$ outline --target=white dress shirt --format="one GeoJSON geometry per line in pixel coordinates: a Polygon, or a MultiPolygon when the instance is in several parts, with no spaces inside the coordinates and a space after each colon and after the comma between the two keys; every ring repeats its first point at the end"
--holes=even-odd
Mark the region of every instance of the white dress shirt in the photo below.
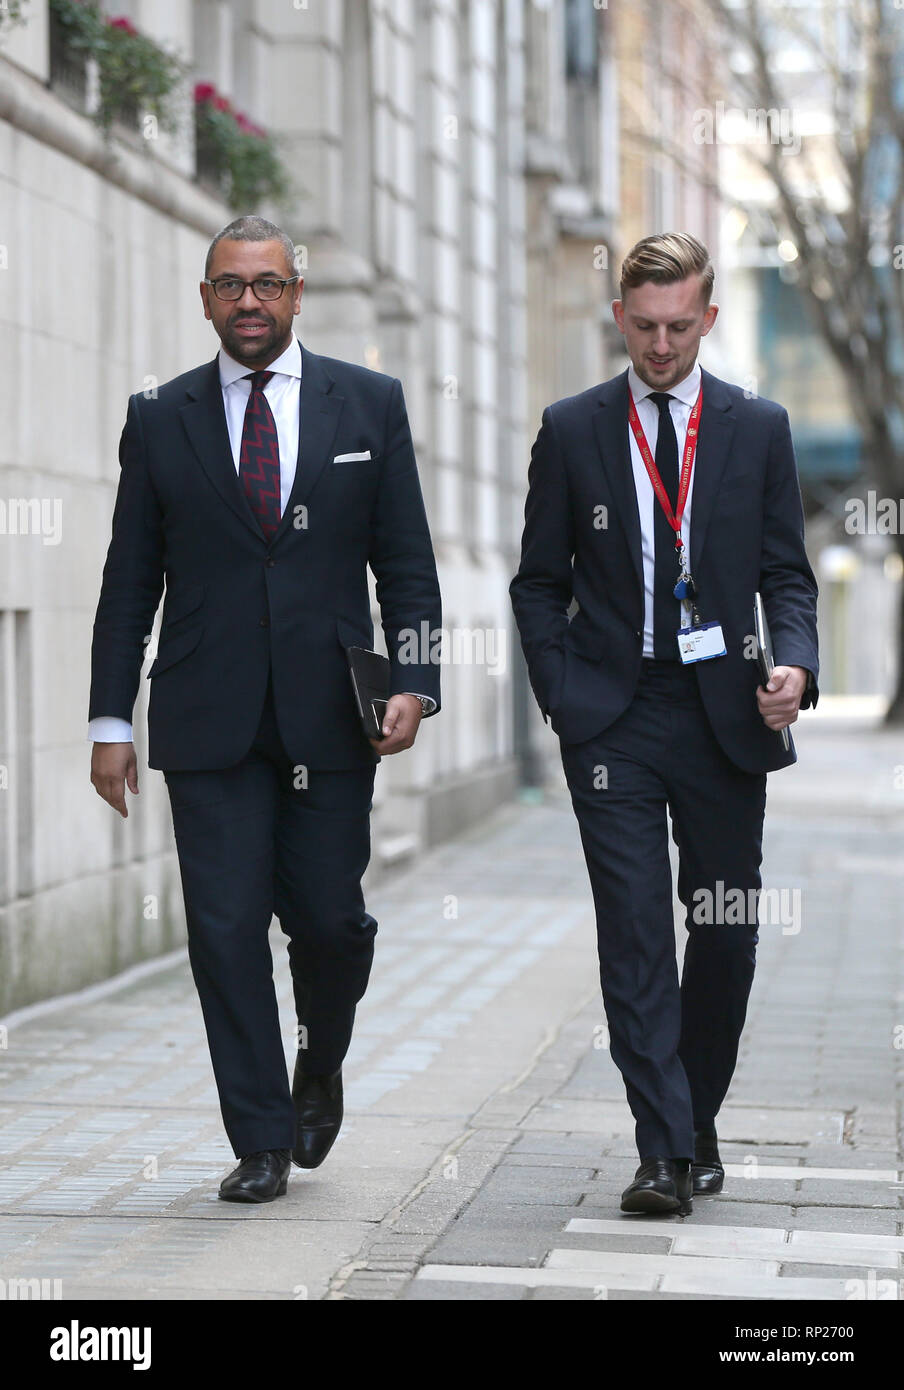
{"type": "MultiPolygon", "coordinates": [[[[644,621],[643,656],[652,658],[654,654],[654,578],[655,574],[654,509],[659,506],[633,432],[627,424],[641,530],[644,588],[644,621]]],[[[684,380],[669,388],[668,394],[673,397],[669,407],[677,438],[679,465],[683,457],[690,414],[700,389],[701,369],[697,363],[684,380]]],[[[659,415],[658,406],[648,398],[657,388],[647,385],[631,366],[628,370],[628,379],[639,419],[654,459],[658,434],[659,415]]],[[[694,479],[692,473],[681,526],[681,533],[686,555],[689,561],[691,513],[694,479]]],[[[676,632],[683,617],[681,604],[676,599],[676,632]]],[[[675,578],[677,582],[679,572],[676,557],[675,578]]]]}
{"type": "MultiPolygon", "coordinates": [[[[300,340],[293,334],[291,343],[282,354],[264,369],[274,374],[264,387],[264,394],[272,411],[277,431],[280,460],[280,515],[285,512],[294,482],[297,464],[300,420],[300,390],[302,371],[302,358],[300,340]]],[[[251,389],[249,367],[236,361],[221,345],[218,355],[219,373],[228,433],[236,472],[240,473],[240,455],[244,420],[251,389]]],[[[89,720],[87,741],[106,742],[133,742],[132,722],[113,716],[99,716],[89,720]]],[[[430,696],[430,702],[432,714],[435,704],[430,696]]]]}

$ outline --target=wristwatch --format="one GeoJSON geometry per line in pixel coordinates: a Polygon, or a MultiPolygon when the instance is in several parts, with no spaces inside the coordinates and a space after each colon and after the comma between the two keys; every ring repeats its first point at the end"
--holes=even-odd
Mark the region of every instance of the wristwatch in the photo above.
{"type": "Polygon", "coordinates": [[[418,700],[421,706],[422,716],[426,716],[431,713],[435,707],[434,702],[431,698],[414,692],[400,692],[418,700]]]}

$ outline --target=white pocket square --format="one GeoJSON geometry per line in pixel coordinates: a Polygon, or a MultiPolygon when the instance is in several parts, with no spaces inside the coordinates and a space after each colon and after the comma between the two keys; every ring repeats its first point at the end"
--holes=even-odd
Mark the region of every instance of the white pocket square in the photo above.
{"type": "Polygon", "coordinates": [[[369,449],[362,452],[355,452],[342,454],[334,457],[333,463],[357,461],[365,461],[371,459],[371,453],[369,449]]]}

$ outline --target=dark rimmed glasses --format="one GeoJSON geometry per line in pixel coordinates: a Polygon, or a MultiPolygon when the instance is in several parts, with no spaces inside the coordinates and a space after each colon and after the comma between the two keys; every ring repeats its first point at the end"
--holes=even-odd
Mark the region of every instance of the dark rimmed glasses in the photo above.
{"type": "Polygon", "coordinates": [[[222,276],[211,279],[206,278],[202,281],[213,288],[214,293],[218,299],[229,302],[241,299],[246,288],[250,285],[255,296],[262,301],[274,301],[282,296],[285,286],[294,283],[299,279],[298,274],[288,278],[270,277],[261,277],[249,282],[232,276],[222,276]]]}

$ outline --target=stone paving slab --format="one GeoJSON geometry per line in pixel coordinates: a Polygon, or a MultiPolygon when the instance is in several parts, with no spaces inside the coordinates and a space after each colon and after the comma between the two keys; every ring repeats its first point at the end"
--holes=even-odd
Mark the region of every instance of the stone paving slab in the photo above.
{"type": "MultiPolygon", "coordinates": [[[[720,1130],[728,1141],[757,1143],[760,1139],[793,1144],[841,1137],[845,1115],[822,1110],[779,1106],[768,1108],[734,1106],[726,1103],[719,1115],[720,1130]]],[[[607,1134],[620,1133],[634,1135],[634,1121],[626,1102],[616,1102],[600,1098],[548,1100],[535,1106],[523,1122],[524,1129],[545,1129],[607,1134]]]]}
{"type": "MultiPolygon", "coordinates": [[[[438,1280],[448,1285],[443,1297],[456,1298],[456,1283],[478,1290],[500,1285],[510,1291],[553,1287],[560,1290],[582,1289],[591,1291],[595,1299],[606,1298],[611,1290],[681,1293],[708,1298],[762,1299],[776,1297],[776,1279],[769,1270],[735,1268],[725,1260],[715,1272],[712,1261],[682,1266],[660,1278],[654,1265],[635,1264],[644,1256],[616,1256],[610,1265],[590,1268],[559,1265],[552,1268],[493,1269],[480,1267],[426,1266],[418,1272],[418,1287],[426,1281],[438,1280]]],[[[840,1300],[850,1296],[847,1271],[839,1276],[820,1279],[812,1276],[782,1281],[781,1298],[785,1300],[840,1300]]]]}

